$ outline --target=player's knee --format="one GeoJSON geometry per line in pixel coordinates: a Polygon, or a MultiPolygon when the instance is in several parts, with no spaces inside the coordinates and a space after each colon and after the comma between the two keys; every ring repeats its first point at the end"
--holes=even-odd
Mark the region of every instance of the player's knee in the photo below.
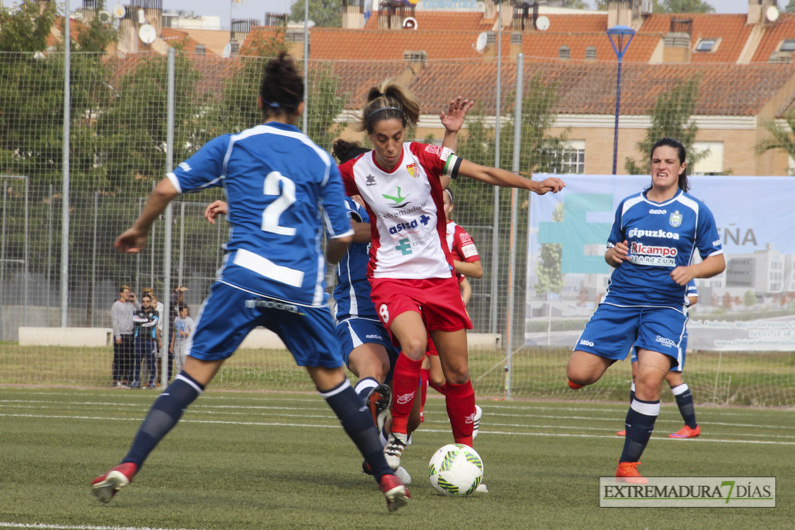
{"type": "Polygon", "coordinates": [[[455,367],[451,367],[447,370],[446,379],[442,382],[448,382],[454,384],[461,384],[465,383],[470,379],[470,375],[468,365],[463,365],[455,367]]]}
{"type": "Polygon", "coordinates": [[[427,343],[425,336],[419,336],[417,337],[409,337],[405,340],[401,340],[401,351],[410,358],[416,361],[422,359],[425,355],[427,343]]]}

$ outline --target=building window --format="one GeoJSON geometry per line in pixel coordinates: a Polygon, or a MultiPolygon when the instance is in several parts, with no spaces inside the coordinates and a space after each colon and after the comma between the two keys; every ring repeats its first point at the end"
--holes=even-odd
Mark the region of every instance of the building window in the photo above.
{"type": "Polygon", "coordinates": [[[694,142],[693,147],[697,157],[701,156],[692,167],[692,175],[719,175],[724,173],[723,165],[724,151],[724,146],[723,142],[694,142]]]}
{"type": "Polygon", "coordinates": [[[562,59],[569,59],[570,57],[570,49],[569,47],[564,45],[559,48],[559,58],[562,59]]]}
{"type": "Polygon", "coordinates": [[[596,60],[597,58],[597,52],[596,47],[592,46],[588,46],[586,49],[585,54],[585,59],[588,60],[596,60]]]}
{"type": "Polygon", "coordinates": [[[696,45],[695,50],[697,52],[712,52],[716,47],[717,39],[700,39],[696,45]]]}
{"type": "Polygon", "coordinates": [[[783,41],[778,51],[791,52],[795,51],[795,39],[788,39],[783,41]]]}
{"type": "Polygon", "coordinates": [[[560,151],[558,151],[550,154],[554,161],[550,166],[553,168],[553,173],[564,174],[585,174],[585,141],[580,140],[566,141],[566,147],[560,151]]]}

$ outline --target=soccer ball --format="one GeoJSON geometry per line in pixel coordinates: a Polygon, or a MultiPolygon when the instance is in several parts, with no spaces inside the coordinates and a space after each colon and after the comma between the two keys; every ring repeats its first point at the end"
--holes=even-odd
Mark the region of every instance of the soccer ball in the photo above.
{"type": "Polygon", "coordinates": [[[437,450],[430,460],[429,467],[429,477],[431,485],[439,492],[445,495],[462,496],[468,495],[475,491],[483,479],[483,463],[481,458],[475,450],[463,444],[448,444],[437,450]]]}

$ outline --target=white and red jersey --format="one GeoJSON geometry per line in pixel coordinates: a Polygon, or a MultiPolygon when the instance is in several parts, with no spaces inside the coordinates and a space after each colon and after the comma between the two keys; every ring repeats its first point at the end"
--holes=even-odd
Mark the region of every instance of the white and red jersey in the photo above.
{"type": "Polygon", "coordinates": [[[400,161],[392,171],[385,171],[376,162],[372,151],[339,166],[348,195],[359,195],[364,199],[370,219],[372,239],[368,276],[374,278],[419,279],[452,277],[452,259],[446,239],[446,220],[444,214],[440,175],[451,174],[459,159],[448,149],[433,145],[411,142],[404,143],[400,161]]]}
{"type": "MultiPolygon", "coordinates": [[[[446,232],[446,238],[453,259],[459,261],[471,263],[480,260],[479,254],[473,239],[471,235],[459,225],[452,221],[447,223],[446,232]]],[[[459,282],[463,281],[464,275],[458,273],[459,282]]]]}

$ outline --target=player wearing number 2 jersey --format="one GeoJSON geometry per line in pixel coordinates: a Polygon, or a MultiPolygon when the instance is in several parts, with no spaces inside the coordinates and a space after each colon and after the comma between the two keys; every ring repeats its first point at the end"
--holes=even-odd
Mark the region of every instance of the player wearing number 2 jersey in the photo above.
{"type": "Polygon", "coordinates": [[[93,493],[102,501],[107,503],[120,488],[128,484],[153,449],[181,417],[183,410],[199,396],[226,358],[230,357],[252,329],[261,325],[274,331],[291,351],[298,365],[305,366],[313,381],[371,467],[391,512],[408,502],[409,493],[386,463],[374,424],[346,377],[324,289],[325,262],[321,249],[324,224],[328,237],[326,255],[329,262],[338,263],[351,241],[352,229],[346,212],[342,185],[333,159],[294,126],[303,110],[304,83],[288,54],[284,53],[268,62],[258,99],[266,123],[234,135],[225,135],[211,141],[158,184],[135,224],[115,241],[119,251],[137,252],[144,246],[151,224],[178,194],[223,185],[228,199],[228,220],[232,226],[219,281],[215,283],[198,316],[194,335],[189,340],[184,368],[152,406],[122,463],[92,482],[93,493]]]}
{"type": "Polygon", "coordinates": [[[366,203],[372,236],[368,274],[372,288],[372,299],[382,321],[401,347],[393,377],[392,424],[385,452],[389,464],[393,469],[398,467],[407,442],[407,423],[418,390],[428,331],[436,344],[448,382],[447,409],[456,442],[471,445],[475,405],[474,393],[469,378],[465,329],[471,328],[452,269],[453,263],[446,241],[446,222],[443,212],[443,178],[462,175],[496,185],[518,187],[541,193],[561,190],[563,182],[554,178],[541,182],[534,182],[506,171],[477,165],[458,158],[449,150],[436,146],[404,141],[406,126],[414,127],[419,119],[419,104],[414,96],[398,84],[388,81],[378,87],[371,87],[356,128],[367,133],[374,147],[372,152],[340,166],[347,193],[361,196],[366,203]]]}

